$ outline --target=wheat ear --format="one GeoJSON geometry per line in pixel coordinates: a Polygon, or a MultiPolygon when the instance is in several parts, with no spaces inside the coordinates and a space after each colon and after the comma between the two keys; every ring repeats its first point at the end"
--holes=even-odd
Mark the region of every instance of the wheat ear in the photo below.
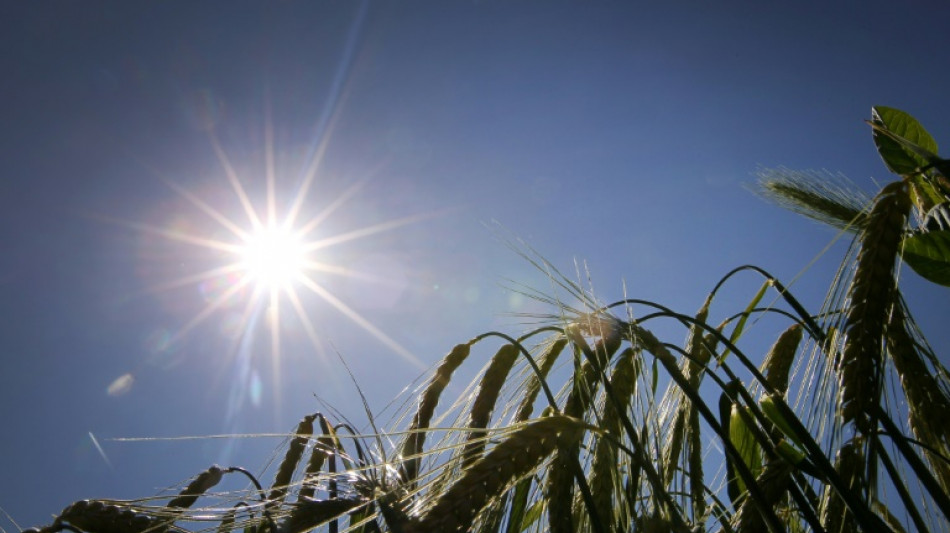
{"type": "Polygon", "coordinates": [[[131,533],[162,532],[167,529],[168,521],[137,512],[131,508],[107,503],[96,500],[80,500],[66,507],[57,518],[53,525],[35,531],[44,532],[52,532],[64,529],[64,524],[68,524],[75,529],[100,533],[131,533]]]}
{"type": "Polygon", "coordinates": [[[762,371],[770,387],[775,391],[783,395],[787,392],[790,370],[799,346],[803,337],[803,327],[799,324],[794,324],[782,333],[770,349],[762,366],[762,371]]]}
{"type": "Polygon", "coordinates": [[[840,414],[843,424],[854,423],[858,431],[863,434],[873,431],[869,414],[871,405],[878,402],[883,362],[882,345],[884,326],[896,296],[895,262],[911,206],[906,183],[896,182],[883,187],[868,217],[868,223],[861,235],[861,249],[857,258],[857,266],[849,291],[849,306],[846,322],[847,337],[840,366],[840,414]]]}
{"type": "Polygon", "coordinates": [[[519,346],[512,344],[508,344],[501,347],[491,360],[480,383],[471,409],[468,427],[475,430],[469,433],[466,444],[462,450],[463,468],[472,462],[485,447],[485,441],[483,429],[487,427],[500,392],[516,359],[520,352],[519,346]]]}
{"type": "Polygon", "coordinates": [[[902,306],[895,306],[887,330],[887,345],[907,400],[909,425],[916,438],[935,451],[925,450],[924,454],[927,458],[941,487],[945,492],[950,493],[950,467],[944,458],[950,457],[950,399],[930,371],[916,348],[916,344],[907,329],[907,325],[902,306]]]}
{"type": "Polygon", "coordinates": [[[225,471],[220,466],[215,465],[200,474],[176,497],[167,503],[167,507],[171,509],[178,508],[188,508],[196,501],[199,496],[220,482],[225,471]]]}
{"type": "Polygon", "coordinates": [[[522,422],[528,419],[534,410],[534,403],[541,389],[541,380],[545,379],[556,361],[558,357],[567,343],[567,338],[560,337],[555,340],[550,345],[538,359],[538,364],[540,372],[537,374],[532,373],[525,387],[524,395],[515,417],[515,422],[522,422]]]}
{"type": "Polygon", "coordinates": [[[408,481],[413,480],[417,477],[420,459],[416,456],[421,452],[427,435],[424,430],[428,428],[441,394],[451,379],[452,374],[470,354],[471,342],[457,345],[444,357],[423,393],[417,411],[412,420],[407,437],[402,447],[400,454],[406,461],[402,464],[404,479],[408,481]]]}
{"type": "MultiPolygon", "coordinates": [[[[559,447],[552,460],[545,486],[545,496],[548,501],[548,518],[549,528],[552,533],[569,533],[574,531],[575,527],[572,507],[575,476],[573,466],[579,454],[578,445],[559,447]]],[[[586,357],[574,373],[572,381],[572,389],[565,403],[563,414],[583,419],[592,404],[600,382],[596,364],[607,355],[602,339],[598,341],[593,349],[589,347],[581,334],[582,329],[574,325],[565,328],[565,334],[573,344],[578,358],[582,352],[586,357]]]]}
{"type": "Polygon", "coordinates": [[[366,505],[366,501],[360,498],[342,498],[338,499],[318,500],[305,500],[296,502],[289,516],[279,524],[279,533],[303,533],[331,520],[338,518],[362,505],[366,505]]]}
{"type": "Polygon", "coordinates": [[[458,480],[441,495],[431,509],[420,519],[413,520],[404,533],[441,532],[449,533],[466,531],[472,524],[482,509],[493,500],[500,497],[513,483],[532,472],[560,445],[577,442],[587,427],[582,421],[571,417],[556,415],[535,420],[515,430],[486,454],[463,470],[458,480]]]}
{"type": "MultiPolygon", "coordinates": [[[[690,420],[690,428],[697,419],[695,409],[685,398],[684,392],[677,388],[670,388],[668,397],[664,399],[668,404],[673,416],[673,421],[667,432],[663,454],[663,459],[660,463],[664,477],[664,481],[667,485],[673,480],[673,476],[676,471],[682,449],[683,440],[687,435],[686,422],[690,420]]],[[[698,389],[706,364],[711,357],[711,352],[703,335],[701,324],[705,324],[712,299],[710,294],[698,312],[690,328],[690,332],[687,341],[687,353],[691,356],[684,360],[681,367],[684,374],[693,388],[698,389]]]]}
{"type": "MultiPolygon", "coordinates": [[[[834,468],[844,482],[867,498],[868,481],[864,470],[867,465],[864,437],[877,429],[871,413],[879,401],[883,382],[883,352],[885,323],[897,299],[896,279],[894,273],[895,263],[911,206],[907,185],[902,181],[887,185],[881,190],[868,217],[867,225],[860,235],[861,248],[857,258],[855,274],[848,291],[849,305],[845,324],[847,335],[839,368],[839,413],[842,425],[853,425],[856,434],[839,449],[834,468]]],[[[827,493],[827,498],[822,510],[822,524],[831,531],[855,531],[857,526],[851,513],[837,494],[827,493]]]]}
{"type": "Polygon", "coordinates": [[[622,434],[621,413],[626,411],[635,392],[639,366],[637,359],[638,352],[633,348],[627,348],[619,355],[611,377],[612,391],[616,398],[616,405],[608,402],[600,425],[604,433],[597,440],[593,455],[590,483],[590,489],[597,516],[602,518],[612,516],[615,503],[615,495],[622,493],[616,489],[622,485],[621,473],[618,469],[618,452],[616,443],[605,436],[610,434],[615,438],[622,434]]]}
{"type": "Polygon", "coordinates": [[[313,481],[319,474],[322,469],[324,463],[334,452],[337,448],[335,439],[329,421],[321,414],[317,414],[321,428],[321,435],[317,438],[306,467],[304,475],[304,482],[298,494],[298,498],[302,500],[313,498],[316,491],[316,485],[313,481]]]}
{"type": "Polygon", "coordinates": [[[279,505],[285,498],[294,472],[301,458],[308,441],[313,432],[313,422],[317,415],[308,415],[303,418],[297,427],[292,438],[286,454],[278,469],[275,479],[268,497],[268,507],[271,508],[279,505]]]}

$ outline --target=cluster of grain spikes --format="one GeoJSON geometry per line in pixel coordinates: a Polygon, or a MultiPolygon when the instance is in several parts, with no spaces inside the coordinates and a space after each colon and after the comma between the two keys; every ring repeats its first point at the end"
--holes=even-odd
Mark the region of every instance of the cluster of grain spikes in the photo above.
{"type": "MultiPolygon", "coordinates": [[[[900,181],[886,186],[879,195],[868,217],[867,225],[860,236],[860,248],[855,273],[849,291],[850,305],[845,323],[847,340],[837,369],[840,377],[839,415],[843,426],[853,431],[851,438],[839,449],[836,464],[837,472],[849,486],[862,493],[864,501],[869,502],[876,463],[867,456],[873,452],[877,424],[872,407],[879,404],[882,393],[885,358],[882,341],[885,322],[896,304],[897,288],[894,270],[901,240],[911,207],[907,183],[900,181]]],[[[836,493],[828,492],[828,501],[823,510],[823,522],[826,528],[833,531],[857,531],[852,513],[846,511],[844,502],[836,493]]]]}
{"type": "Polygon", "coordinates": [[[950,163],[935,156],[936,144],[916,122],[893,109],[875,108],[873,127],[880,153],[902,181],[885,186],[872,202],[835,184],[811,183],[828,175],[800,173],[779,184],[785,168],[768,174],[768,194],[805,215],[858,234],[820,312],[811,315],[776,277],[755,266],[742,266],[723,276],[694,315],[681,314],[653,302],[627,299],[605,306],[543,259],[525,255],[529,262],[549,274],[553,287],[580,303],[572,308],[556,296],[526,292],[556,309],[543,326],[516,338],[492,331],[453,347],[392,426],[407,428],[393,435],[378,435],[376,455],[368,458],[355,431],[346,424],[334,425],[320,414],[305,417],[290,438],[287,452],[267,492],[244,469],[212,467],[165,505],[139,501],[83,501],[66,508],[52,525],[30,533],[165,533],[187,522],[216,521],[218,533],[375,532],[648,532],[870,531],[949,531],[950,515],[950,374],[925,342],[901,298],[897,282],[898,257],[917,262],[925,278],[950,285],[950,253],[941,259],[940,241],[950,246],[950,163]],[[714,321],[725,285],[735,294],[738,275],[756,275],[758,289],[743,310],[714,321]],[[248,474],[257,490],[227,493],[223,505],[191,511],[196,499],[220,497],[206,492],[230,471],[248,474]],[[473,380],[458,379],[463,363],[481,365],[473,380]],[[917,228],[908,223],[912,206],[921,214],[917,228]],[[672,330],[686,342],[666,342],[672,330]],[[389,438],[398,441],[390,451],[381,444],[389,438]],[[616,318],[613,309],[623,307],[626,319],[616,318]]]}
{"type": "Polygon", "coordinates": [[[707,321],[715,290],[695,317],[683,316],[650,302],[625,300],[609,306],[587,305],[588,311],[550,317],[555,324],[515,339],[498,334],[482,336],[454,348],[440,364],[422,391],[416,412],[406,414],[411,429],[402,445],[402,471],[417,474],[403,481],[413,487],[405,527],[413,531],[438,523],[443,530],[498,531],[622,531],[655,528],[674,530],[742,525],[741,530],[752,531],[758,526],[779,531],[788,520],[819,527],[813,481],[789,475],[791,470],[808,467],[815,473],[814,461],[832,471],[830,462],[808,459],[819,446],[811,439],[810,449],[780,431],[758,403],[778,391],[784,417],[796,417],[783,398],[788,374],[804,332],[814,341],[825,338],[819,327],[777,280],[755,267],[741,267],[722,280],[749,270],[766,277],[766,282],[744,311],[713,327],[707,321]],[[586,426],[570,439],[558,438],[556,446],[547,443],[527,464],[511,464],[512,471],[494,470],[491,479],[484,478],[500,458],[519,446],[508,444],[519,425],[548,415],[577,420],[586,426]],[[473,346],[491,335],[508,341],[490,358],[470,391],[436,418],[437,401],[457,368],[473,356],[473,346]],[[796,320],[779,339],[760,371],[737,345],[746,332],[749,317],[775,315],[796,320]],[[689,335],[683,348],[659,340],[643,324],[666,317],[683,326],[689,335]],[[743,424],[729,428],[729,416],[720,417],[700,386],[707,375],[723,393],[728,413],[743,412],[743,424]],[[643,305],[655,311],[624,322],[608,313],[609,307],[643,305]],[[704,472],[719,454],[718,464],[729,463],[726,480],[718,487],[705,482],[704,472]],[[757,307],[769,289],[788,304],[789,310],[757,307]],[[744,390],[762,389],[761,398],[735,392],[742,371],[752,377],[744,390]],[[527,339],[544,331],[552,334],[530,351],[523,346],[527,339]],[[445,435],[426,450],[426,433],[441,431],[445,435]],[[736,435],[755,442],[755,461],[736,435]],[[548,405],[534,406],[539,391],[544,390],[548,405]],[[573,357],[556,364],[567,345],[573,357]],[[725,486],[741,487],[726,498],[725,486]],[[658,394],[658,383],[667,382],[666,393],[658,394]],[[554,383],[562,383],[557,394],[550,393],[554,383]]]}
{"type": "MultiPolygon", "coordinates": [[[[145,501],[80,503],[66,510],[44,533],[67,529],[89,533],[144,533],[181,528],[180,522],[215,519],[219,533],[303,533],[309,530],[412,533],[427,531],[471,532],[590,531],[737,531],[823,530],[823,487],[842,502],[858,530],[887,530],[899,527],[898,512],[871,500],[840,473],[846,457],[835,458],[824,450],[835,442],[810,429],[807,408],[792,409],[788,392],[803,343],[831,358],[835,350],[828,331],[814,321],[781,283],[761,269],[749,265],[725,275],[695,315],[683,315],[654,303],[630,299],[552,316],[552,323],[516,339],[496,332],[479,336],[450,350],[396,423],[407,421],[394,450],[368,458],[357,437],[348,442],[341,432],[356,433],[345,424],[335,425],[319,413],[305,417],[295,429],[269,489],[256,488],[255,501],[230,502],[190,514],[188,509],[227,472],[241,469],[209,469],[163,507],[145,501]],[[741,272],[766,278],[747,307],[715,324],[710,319],[716,294],[741,272]],[[440,408],[440,398],[453,387],[452,378],[466,361],[484,365],[471,384],[440,408]],[[762,324],[782,323],[771,350],[759,350],[762,324]],[[686,334],[684,344],[665,342],[650,330],[668,330],[670,325],[686,334]],[[609,309],[625,306],[628,319],[615,318],[609,309]],[[500,347],[481,350],[492,339],[502,339],[500,347]],[[760,305],[772,293],[777,303],[760,305]]],[[[924,426],[924,403],[943,393],[943,377],[920,368],[919,354],[896,354],[914,329],[891,314],[889,349],[902,375],[929,375],[933,382],[917,389],[911,423],[924,426]]],[[[920,441],[928,446],[927,461],[941,460],[941,440],[920,441]]],[[[890,421],[871,405],[867,415],[890,421]]],[[[929,517],[912,519],[914,525],[936,523],[929,517]]]]}
{"type": "MultiPolygon", "coordinates": [[[[262,496],[263,490],[254,476],[240,467],[223,468],[214,465],[194,478],[181,492],[164,506],[158,508],[147,506],[148,500],[131,501],[113,500],[83,500],[75,502],[66,507],[49,526],[28,529],[23,533],[54,533],[64,530],[93,533],[135,533],[164,532],[173,527],[187,509],[191,507],[199,497],[219,483],[226,473],[237,472],[247,475],[262,496]]],[[[273,523],[269,514],[263,515],[268,523],[273,523]]]]}
{"type": "Polygon", "coordinates": [[[491,451],[465,467],[461,474],[447,490],[441,493],[431,508],[419,518],[413,519],[404,529],[404,533],[417,533],[438,531],[449,533],[466,531],[491,500],[499,498],[518,480],[537,470],[541,463],[559,447],[571,446],[579,440],[586,429],[592,429],[577,419],[560,414],[537,419],[510,430],[491,451]]]}
{"type": "Polygon", "coordinates": [[[822,313],[827,331],[835,333],[808,359],[798,403],[813,406],[808,425],[828,457],[834,460],[833,473],[826,473],[820,507],[822,527],[831,531],[896,530],[942,531],[950,528],[950,437],[946,412],[950,405],[950,381],[946,370],[916,328],[897,286],[902,263],[936,285],[950,286],[950,209],[950,163],[937,155],[937,143],[917,120],[901,110],[879,106],[872,108],[871,128],[874,142],[887,169],[901,178],[884,186],[873,199],[842,180],[830,186],[816,174],[777,169],[760,174],[762,194],[794,210],[857,235],[829,291],[822,313]],[[904,418],[906,426],[894,421],[904,418]]]}
{"type": "Polygon", "coordinates": [[[374,506],[391,495],[377,475],[357,439],[352,440],[357,452],[352,455],[347,452],[338,431],[350,429],[346,424],[332,425],[326,417],[319,413],[304,417],[290,438],[288,449],[278,468],[271,489],[265,490],[251,473],[240,467],[212,467],[198,475],[176,496],[163,505],[156,505],[160,497],[135,500],[83,500],[67,506],[49,526],[25,530],[31,533],[54,533],[65,530],[81,533],[164,533],[170,530],[183,531],[185,523],[217,522],[218,533],[237,531],[245,533],[304,533],[324,526],[331,532],[339,531],[340,522],[348,518],[350,531],[380,531],[374,506]],[[206,493],[220,483],[224,475],[232,472],[243,473],[254,486],[254,491],[233,491],[211,495],[206,493]],[[190,508],[202,497],[219,500],[219,504],[205,506],[193,513],[190,508]],[[321,434],[313,436],[315,422],[320,424],[321,434]],[[309,448],[310,456],[304,467],[300,463],[309,448]]]}

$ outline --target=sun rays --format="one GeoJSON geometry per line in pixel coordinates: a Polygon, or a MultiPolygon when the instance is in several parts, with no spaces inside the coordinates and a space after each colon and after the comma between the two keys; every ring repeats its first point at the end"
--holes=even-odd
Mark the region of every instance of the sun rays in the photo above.
{"type": "Polygon", "coordinates": [[[304,275],[306,265],[304,244],[298,235],[284,227],[278,226],[269,226],[260,229],[249,236],[240,253],[240,265],[249,282],[261,289],[266,290],[289,288],[304,275]]]}
{"type": "MultiPolygon", "coordinates": [[[[353,203],[370,179],[387,167],[385,162],[365,169],[365,174],[341,185],[340,173],[325,170],[325,155],[349,93],[349,71],[354,59],[368,8],[365,1],[354,15],[325,104],[302,145],[277,143],[270,104],[264,105],[262,135],[253,135],[253,145],[234,150],[231,133],[213,112],[203,113],[200,129],[207,131],[212,159],[218,165],[205,179],[193,180],[156,173],[174,194],[154,208],[159,221],[135,214],[135,221],[107,220],[133,230],[141,236],[141,274],[147,282],[146,292],[167,306],[175,318],[171,326],[154,332],[163,352],[176,353],[190,341],[217,331],[232,356],[227,366],[246,368],[250,357],[268,353],[275,392],[282,386],[282,360],[287,354],[309,356],[310,352],[296,350],[298,340],[313,347],[316,356],[327,359],[332,340],[317,329],[331,326],[327,311],[341,316],[414,367],[425,368],[417,357],[346,300],[355,284],[387,288],[406,285],[398,275],[360,272],[349,257],[345,245],[370,237],[377,246],[377,235],[444,213],[426,213],[380,220],[377,212],[364,212],[353,203]],[[220,328],[208,328],[219,317],[220,328]]],[[[138,374],[134,371],[117,378],[109,388],[111,396],[126,393],[138,374]]],[[[272,101],[268,88],[263,100],[272,101]]],[[[203,105],[217,105],[205,98],[203,105]]]]}
{"type": "MultiPolygon", "coordinates": [[[[182,292],[194,288],[201,292],[201,300],[195,300],[193,291],[185,300],[200,302],[174,326],[166,345],[181,345],[199,327],[216,317],[230,316],[234,354],[260,341],[269,356],[275,391],[280,387],[286,341],[282,337],[309,342],[316,356],[327,357],[325,347],[333,340],[318,331],[314,318],[328,310],[338,313],[412,366],[424,368],[418,358],[371,320],[346,302],[346,298],[334,289],[334,279],[379,286],[393,283],[383,275],[366,273],[352,268],[334,248],[394,230],[441,213],[418,214],[379,222],[350,205],[370,178],[358,179],[330,198],[308,198],[316,188],[325,193],[332,187],[314,187],[325,148],[325,140],[306,163],[303,178],[297,180],[294,194],[281,197],[282,184],[290,179],[278,173],[271,124],[265,124],[263,167],[255,175],[248,172],[243,160],[236,166],[212,131],[211,145],[221,170],[211,194],[205,189],[193,189],[166,177],[161,178],[173,193],[177,212],[186,213],[187,224],[112,221],[150,238],[149,258],[157,264],[176,263],[175,271],[151,271],[145,293],[168,296],[168,300],[180,300],[182,292]],[[329,222],[337,214],[348,220],[369,220],[373,222],[350,228],[329,222]],[[259,332],[269,337],[255,342],[259,332]],[[293,327],[283,327],[289,320],[293,327]]],[[[134,371],[119,378],[109,388],[110,396],[125,393],[131,387],[134,371]]]]}
{"type": "Polygon", "coordinates": [[[180,285],[198,282],[226,274],[237,274],[230,286],[215,296],[180,329],[179,337],[215,313],[224,303],[239,294],[248,294],[241,328],[251,327],[253,315],[265,310],[271,337],[271,355],[276,369],[281,357],[280,321],[285,311],[294,313],[315,346],[319,337],[307,312],[305,296],[314,296],[333,307],[384,345],[413,365],[423,366],[415,356],[336,295],[331,288],[320,283],[313,274],[320,272],[372,282],[378,281],[333,262],[326,249],[395,229],[432,215],[411,216],[358,228],[329,236],[316,236],[321,224],[358,192],[365,180],[352,185],[307,221],[298,222],[313,182],[316,178],[323,149],[319,150],[309,165],[303,182],[284,213],[279,210],[272,129],[268,123],[265,133],[265,199],[256,202],[243,184],[249,180],[240,176],[217,139],[212,135],[211,142],[231,190],[243,210],[244,221],[227,215],[179,185],[170,182],[171,189],[205,215],[210,222],[230,235],[228,239],[212,239],[180,232],[157,231],[164,237],[187,244],[221,252],[230,259],[203,272],[186,275],[165,285],[180,285]]]}

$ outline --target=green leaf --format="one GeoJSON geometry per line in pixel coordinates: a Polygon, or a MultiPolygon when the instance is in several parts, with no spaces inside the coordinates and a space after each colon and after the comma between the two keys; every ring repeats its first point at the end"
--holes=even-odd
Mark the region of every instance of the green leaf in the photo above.
{"type": "Polygon", "coordinates": [[[950,230],[942,230],[923,233],[905,239],[902,253],[903,259],[914,271],[929,281],[945,286],[950,286],[950,230]]]}
{"type": "Polygon", "coordinates": [[[516,485],[512,494],[507,523],[506,533],[519,533],[532,525],[529,523],[525,523],[527,507],[528,494],[532,481],[530,477],[521,480],[516,485]]]}
{"type": "Polygon", "coordinates": [[[919,211],[923,213],[928,211],[938,204],[948,199],[940,190],[934,181],[917,173],[910,181],[912,198],[919,211]]]}
{"type": "Polygon", "coordinates": [[[874,106],[872,110],[873,139],[882,158],[887,167],[893,172],[900,175],[912,174],[920,167],[926,166],[932,162],[932,158],[936,159],[937,145],[932,137],[917,120],[910,115],[897,109],[881,106],[874,106]],[[933,158],[925,157],[929,153],[933,158]]]}
{"type": "MultiPolygon", "coordinates": [[[[736,412],[733,402],[738,390],[743,385],[737,380],[733,380],[725,384],[718,403],[721,429],[720,438],[733,444],[739,453],[741,462],[747,463],[745,453],[740,445],[735,442],[742,439],[743,433],[750,431],[741,417],[734,417],[736,412]],[[742,427],[733,429],[732,425],[734,421],[742,427]]],[[[739,478],[736,462],[731,453],[725,453],[727,493],[734,507],[738,508],[739,501],[746,489],[745,485],[739,478]]]]}
{"type": "MultiPolygon", "coordinates": [[[[730,344],[735,345],[744,332],[745,326],[754,309],[757,307],[765,295],[767,290],[773,285],[773,281],[770,279],[765,281],[756,294],[746,307],[732,333],[729,338],[730,344]]],[[[718,358],[718,362],[721,364],[731,351],[727,348],[718,358]]]]}
{"type": "Polygon", "coordinates": [[[805,462],[805,457],[804,453],[784,439],[781,439],[777,444],[775,448],[776,453],[790,464],[797,467],[805,462]]]}
{"type": "Polygon", "coordinates": [[[521,523],[521,528],[517,531],[524,531],[528,529],[541,518],[541,515],[545,508],[544,504],[547,500],[540,499],[529,508],[525,514],[522,522],[521,523]]]}
{"type": "Polygon", "coordinates": [[[762,397],[759,401],[759,407],[763,414],[788,438],[800,446],[802,444],[789,423],[782,415],[780,410],[776,405],[776,398],[782,398],[778,395],[768,394],[762,397]]]}
{"type": "MultiPolygon", "coordinates": [[[[746,407],[733,405],[732,408],[729,429],[729,438],[741,456],[743,461],[752,473],[753,477],[757,477],[762,471],[762,459],[760,446],[748,424],[752,419],[746,407]]],[[[746,491],[745,483],[741,478],[737,479],[740,491],[746,491]]]]}
{"type": "Polygon", "coordinates": [[[803,452],[785,439],[781,439],[774,448],[777,455],[801,472],[819,479],[825,480],[826,478],[807,458],[803,452]]]}

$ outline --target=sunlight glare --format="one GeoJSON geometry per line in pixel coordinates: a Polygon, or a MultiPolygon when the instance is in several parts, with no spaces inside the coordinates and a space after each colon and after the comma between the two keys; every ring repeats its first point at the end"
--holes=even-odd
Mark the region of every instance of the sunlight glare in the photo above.
{"type": "Polygon", "coordinates": [[[263,289],[289,288],[291,284],[300,279],[304,271],[306,260],[305,245],[293,232],[284,228],[273,227],[263,228],[248,237],[241,251],[241,266],[251,282],[263,289]]]}
{"type": "MultiPolygon", "coordinates": [[[[443,214],[438,212],[407,216],[327,235],[316,229],[332,214],[339,211],[369,180],[369,176],[357,180],[325,206],[306,218],[301,217],[307,193],[319,174],[319,165],[327,140],[321,140],[318,149],[306,166],[306,174],[286,210],[279,207],[277,200],[277,176],[270,122],[265,127],[265,190],[264,199],[249,193],[214,132],[209,132],[210,141],[228,183],[246,218],[231,216],[171,179],[161,178],[176,194],[226,231],[224,237],[189,228],[179,229],[157,225],[109,220],[172,241],[215,252],[214,259],[223,261],[191,272],[185,271],[171,279],[150,286],[147,292],[165,292],[195,285],[202,287],[203,306],[169,338],[166,344],[174,344],[207,319],[235,304],[236,300],[247,298],[239,319],[230,313],[228,337],[243,351],[253,343],[255,325],[264,325],[269,332],[273,390],[281,388],[283,335],[294,332],[294,325],[283,328],[285,320],[300,326],[321,357],[326,357],[327,353],[303,296],[309,294],[320,299],[410,364],[420,369],[425,367],[415,355],[336,295],[331,285],[321,278],[322,273],[375,283],[389,283],[389,276],[370,275],[332,261],[330,248],[383,233],[443,214]]],[[[133,383],[130,374],[117,380],[110,388],[110,394],[117,395],[133,383]]],[[[274,409],[279,411],[279,400],[274,409]]]]}
{"type": "MultiPolygon", "coordinates": [[[[231,203],[231,208],[240,207],[237,213],[227,212],[174,180],[159,176],[178,196],[218,225],[209,229],[199,225],[181,227],[109,220],[166,240],[213,252],[211,257],[198,256],[199,269],[191,270],[186,261],[177,261],[174,277],[151,285],[144,292],[159,293],[197,286],[204,303],[190,319],[161,342],[162,352],[176,344],[200,324],[219,313],[225,316],[223,333],[236,357],[240,353],[242,371],[248,368],[250,354],[255,353],[255,328],[263,326],[269,330],[275,413],[279,413],[282,382],[282,335],[304,332],[320,357],[328,358],[328,351],[311,315],[314,311],[304,297],[310,296],[320,300],[418,369],[426,368],[421,360],[335,294],[333,282],[323,275],[338,276],[371,283],[390,283],[389,275],[368,275],[333,260],[333,247],[386,232],[442,214],[438,212],[393,219],[338,233],[324,234],[323,221],[338,211],[374,176],[387,166],[383,161],[313,214],[310,192],[322,174],[321,167],[347,93],[348,72],[368,8],[365,2],[348,35],[344,56],[332,81],[330,96],[315,126],[298,175],[288,206],[278,201],[278,157],[269,103],[264,111],[263,173],[258,179],[250,180],[238,174],[243,165],[234,165],[220,141],[214,123],[207,130],[211,147],[237,204],[231,203]],[[239,313],[232,308],[244,299],[244,310],[239,313]],[[256,187],[263,177],[263,191],[256,187]],[[204,263],[210,257],[215,263],[204,263]]],[[[263,385],[255,367],[250,382],[241,377],[240,388],[250,387],[252,404],[260,406],[263,385]]],[[[135,382],[132,372],[115,380],[108,390],[111,395],[123,394],[135,382]]],[[[228,409],[239,407],[240,401],[235,399],[228,409]]],[[[219,196],[216,188],[212,198],[219,196]]]]}

